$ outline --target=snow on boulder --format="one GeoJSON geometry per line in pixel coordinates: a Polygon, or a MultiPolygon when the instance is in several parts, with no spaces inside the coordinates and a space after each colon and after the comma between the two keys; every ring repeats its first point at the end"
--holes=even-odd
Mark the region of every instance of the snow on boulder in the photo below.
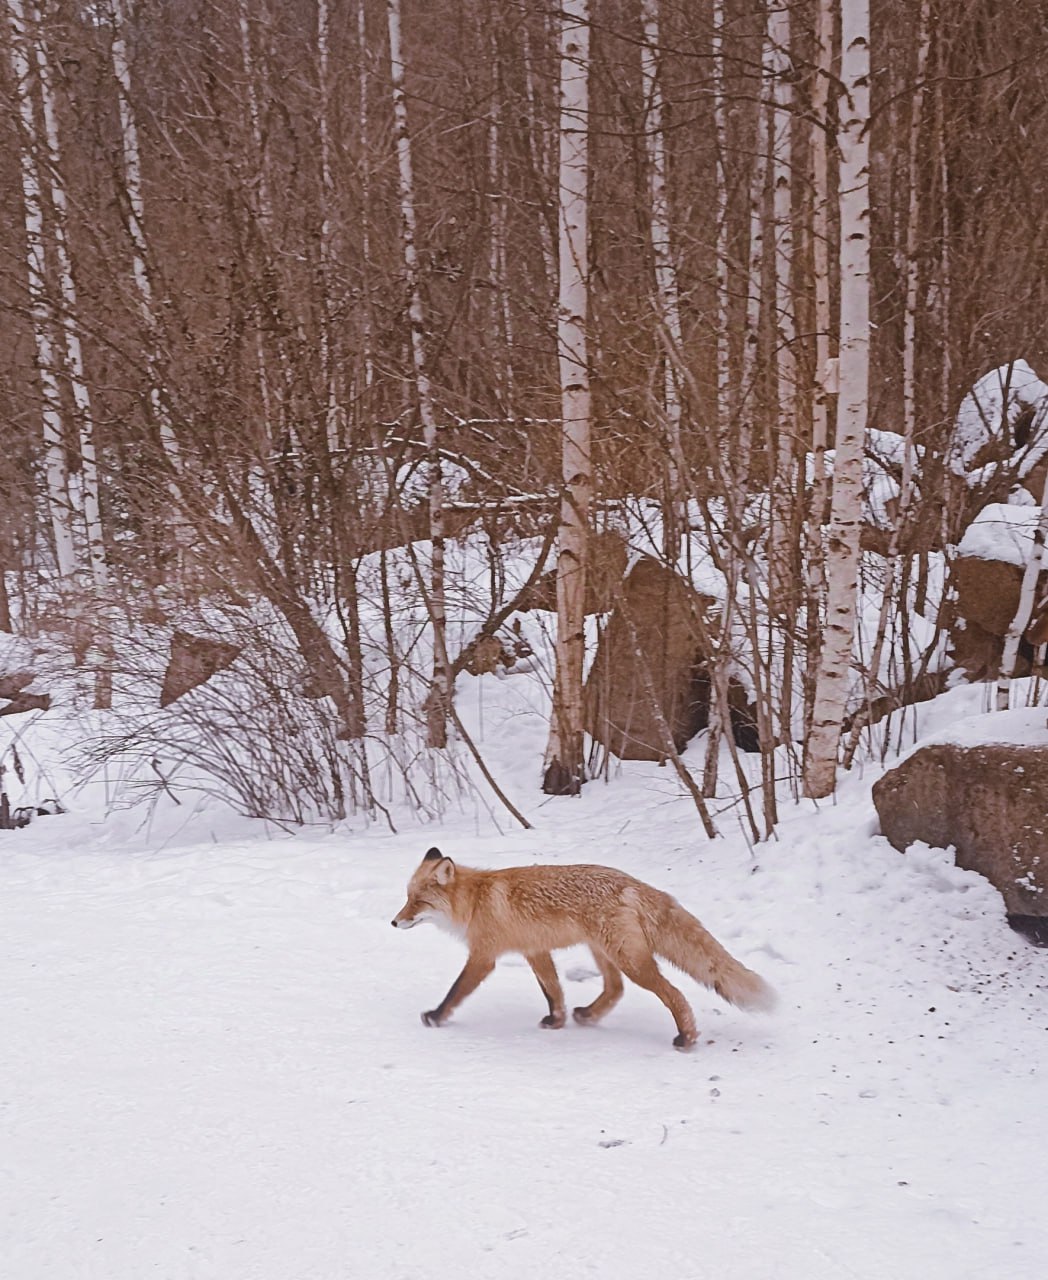
{"type": "Polygon", "coordinates": [[[872,787],[882,833],[897,850],[904,851],[914,842],[955,850],[957,866],[984,875],[1001,893],[1010,925],[1042,945],[1048,945],[1048,742],[1039,741],[1033,744],[984,742],[976,745],[942,742],[920,746],[872,787]]]}
{"type": "Polygon", "coordinates": [[[1029,558],[1039,517],[1039,509],[1036,505],[990,503],[979,512],[966,531],[958,547],[958,557],[999,562],[1023,568],[1029,558]]]}
{"type": "Polygon", "coordinates": [[[1006,466],[1021,483],[1035,487],[1036,481],[1034,474],[1048,458],[1048,384],[1041,380],[1026,361],[1020,359],[1009,362],[991,371],[978,380],[961,403],[946,458],[948,468],[974,488],[986,488],[1006,466]]]}

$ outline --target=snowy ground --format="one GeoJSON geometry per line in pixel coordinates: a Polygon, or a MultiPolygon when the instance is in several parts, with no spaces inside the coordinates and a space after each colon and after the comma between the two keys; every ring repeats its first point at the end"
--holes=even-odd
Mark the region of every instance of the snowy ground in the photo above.
{"type": "MultiPolygon", "coordinates": [[[[536,827],[498,834],[481,811],[394,835],[374,828],[290,837],[203,812],[178,832],[174,814],[96,823],[91,812],[40,819],[24,832],[0,833],[0,1255],[3,1275],[22,1280],[305,1280],[552,1277],[829,1280],[1040,1280],[1048,1253],[1048,1115],[1043,1068],[1048,1029],[1048,956],[1006,929],[998,894],[937,850],[898,855],[875,832],[869,772],[846,783],[835,807],[785,809],[779,840],[752,853],[737,834],[710,844],[667,770],[639,764],[579,799],[541,802],[528,764],[540,726],[518,708],[488,706],[483,727],[490,760],[536,827]],[[545,1003],[524,963],[507,961],[442,1030],[420,1024],[463,963],[458,943],[435,930],[392,931],[408,873],[431,842],[465,863],[493,866],[539,861],[604,861],[674,891],[735,954],[774,982],[782,1003],[772,1017],[743,1015],[682,978],[705,1034],[691,1055],[673,1051],[671,1018],[652,995],[633,989],[601,1028],[537,1029],[545,1003]]],[[[587,953],[560,955],[570,1004],[590,1001],[598,987],[587,953]]]]}

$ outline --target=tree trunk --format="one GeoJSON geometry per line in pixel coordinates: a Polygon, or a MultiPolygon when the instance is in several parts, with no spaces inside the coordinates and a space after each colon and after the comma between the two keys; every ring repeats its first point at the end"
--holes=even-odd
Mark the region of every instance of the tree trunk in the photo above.
{"type": "Polygon", "coordinates": [[[807,648],[803,727],[804,741],[808,740],[822,641],[819,619],[825,591],[825,547],[823,533],[827,489],[826,454],[831,433],[831,395],[835,389],[836,370],[831,368],[830,189],[829,158],[829,93],[833,64],[833,12],[830,0],[817,0],[815,40],[815,62],[812,86],[811,154],[813,177],[812,212],[812,263],[814,292],[815,364],[812,403],[812,471],[806,544],[807,626],[807,648]]]}
{"type": "Polygon", "coordinates": [[[864,437],[868,416],[870,264],[869,227],[869,123],[870,69],[868,0],[854,0],[843,6],[842,36],[839,194],[841,229],[841,298],[838,420],[830,524],[827,540],[827,604],[826,633],[816,684],[811,730],[805,763],[805,790],[810,797],[821,798],[831,794],[835,786],[838,745],[850,689],[857,600],[859,548],[863,498],[862,475],[864,437]]]}
{"type": "Polygon", "coordinates": [[[432,551],[429,590],[429,606],[433,639],[433,663],[431,687],[425,704],[428,746],[436,748],[446,747],[448,713],[451,691],[446,635],[446,601],[444,555],[444,498],[437,423],[425,354],[425,327],[417,249],[417,232],[411,140],[408,125],[401,32],[401,0],[388,0],[387,6],[399,188],[403,255],[409,294],[410,346],[418,407],[428,459],[429,527],[432,551]]]}
{"type": "MultiPolygon", "coordinates": [[[[671,243],[671,217],[668,197],[666,143],[666,114],[660,79],[660,0],[642,0],[643,41],[641,47],[642,76],[646,117],[644,131],[648,157],[651,243],[654,264],[656,317],[665,339],[678,352],[684,351],[677,275],[671,243]]],[[[679,556],[684,524],[683,474],[684,461],[681,437],[681,402],[676,373],[676,361],[670,352],[662,360],[663,378],[662,396],[665,423],[667,470],[667,497],[663,511],[663,534],[664,554],[668,564],[674,564],[679,556]]]]}
{"type": "Polygon", "coordinates": [[[588,0],[568,0],[562,11],[560,42],[559,294],[558,307],[558,340],[562,412],[562,460],[563,486],[558,543],[556,672],[550,730],[544,765],[543,790],[550,794],[578,794],[584,780],[583,735],[584,597],[592,483],[590,444],[590,395],[587,346],[588,258],[587,232],[589,19],[588,0]]]}
{"type": "Polygon", "coordinates": [[[48,290],[44,235],[44,209],[40,176],[36,159],[40,143],[30,77],[29,46],[23,0],[7,0],[7,14],[11,36],[10,56],[21,131],[20,160],[28,275],[28,293],[41,395],[47,498],[54,539],[56,572],[60,581],[67,582],[77,569],[69,490],[68,460],[54,339],[55,309],[48,290]]]}

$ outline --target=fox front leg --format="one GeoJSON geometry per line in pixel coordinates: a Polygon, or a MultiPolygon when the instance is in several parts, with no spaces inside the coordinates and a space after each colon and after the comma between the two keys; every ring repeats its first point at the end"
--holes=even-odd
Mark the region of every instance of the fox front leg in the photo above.
{"type": "Polygon", "coordinates": [[[564,1026],[566,1018],[564,995],[554,963],[549,952],[527,954],[526,958],[547,1000],[549,1011],[548,1015],[542,1018],[540,1026],[546,1029],[559,1029],[564,1026]]]}
{"type": "Polygon", "coordinates": [[[455,1008],[493,971],[496,963],[492,959],[471,954],[462,971],[444,998],[436,1009],[422,1013],[421,1020],[426,1026],[439,1026],[446,1022],[455,1008]]]}

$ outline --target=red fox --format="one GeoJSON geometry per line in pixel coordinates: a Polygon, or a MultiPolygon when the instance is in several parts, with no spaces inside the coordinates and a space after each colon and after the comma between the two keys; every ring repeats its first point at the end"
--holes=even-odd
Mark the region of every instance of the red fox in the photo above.
{"type": "Polygon", "coordinates": [[[594,1024],[614,1007],[623,993],[622,974],[657,995],[672,1013],[678,1031],[673,1046],[687,1051],[698,1037],[693,1013],[683,994],[662,975],[655,958],[659,955],[731,1003],[744,1008],[770,1010],[776,1001],[773,990],[761,977],[735,960],[675,898],[625,873],[599,865],[536,866],[490,871],[459,866],[432,847],[409,881],[406,903],[391,923],[396,928],[409,928],[428,919],[464,939],[470,951],[465,967],[437,1008],[420,1015],[427,1026],[443,1025],[454,1010],[493,971],[497,957],[506,952],[522,952],[536,976],[550,1009],[539,1025],[553,1030],[565,1026],[565,999],[550,951],[580,943],[588,944],[605,985],[594,1002],[572,1011],[579,1024],[594,1024]]]}

